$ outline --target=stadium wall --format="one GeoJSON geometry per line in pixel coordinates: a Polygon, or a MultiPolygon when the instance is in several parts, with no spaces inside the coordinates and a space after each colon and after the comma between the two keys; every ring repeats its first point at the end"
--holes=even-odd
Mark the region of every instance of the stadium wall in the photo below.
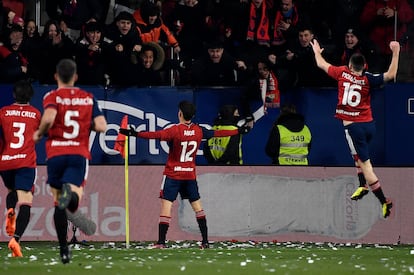
{"type": "MultiPolygon", "coordinates": [[[[348,198],[358,185],[354,167],[284,167],[262,166],[198,166],[198,179],[204,207],[207,215],[210,239],[216,241],[223,240],[286,241],[351,243],[414,244],[414,213],[411,208],[414,197],[414,172],[412,168],[380,168],[376,170],[385,192],[394,202],[393,214],[385,221],[381,216],[381,206],[371,192],[361,201],[354,202],[348,198]]],[[[84,197],[81,202],[80,210],[97,223],[97,233],[91,237],[77,231],[77,239],[91,241],[125,241],[125,199],[124,166],[118,165],[109,166],[91,166],[84,197]]],[[[134,165],[129,167],[129,203],[130,241],[155,241],[158,235],[159,202],[158,195],[162,177],[163,165],[134,165]]],[[[53,202],[46,180],[46,167],[42,165],[38,167],[38,175],[30,223],[22,240],[56,240],[53,222],[53,202]]],[[[171,225],[167,236],[169,240],[200,240],[197,224],[187,201],[178,200],[174,204],[171,225]]],[[[5,188],[0,194],[0,209],[5,209],[5,188]]],[[[0,241],[8,241],[3,223],[0,233],[0,241]]]]}

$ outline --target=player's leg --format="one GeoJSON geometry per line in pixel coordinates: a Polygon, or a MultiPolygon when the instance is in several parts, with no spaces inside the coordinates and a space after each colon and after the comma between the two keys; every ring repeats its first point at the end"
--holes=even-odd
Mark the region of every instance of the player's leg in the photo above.
{"type": "Polygon", "coordinates": [[[369,190],[368,186],[366,182],[366,179],[360,166],[358,162],[359,158],[357,154],[353,155],[353,156],[355,163],[355,167],[356,167],[359,184],[359,186],[351,196],[352,201],[353,200],[357,200],[362,199],[367,193],[368,195],[369,190]]]}
{"type": "Polygon", "coordinates": [[[59,244],[61,260],[65,264],[70,262],[70,252],[67,241],[67,237],[68,223],[66,212],[66,210],[58,207],[58,201],[60,196],[61,190],[58,186],[54,184],[50,189],[54,199],[55,208],[54,209],[54,214],[53,218],[57,236],[59,244]]]}
{"type": "Polygon", "coordinates": [[[8,246],[12,253],[12,257],[21,257],[23,256],[20,245],[20,240],[24,233],[30,220],[30,216],[31,208],[33,197],[32,191],[17,190],[18,197],[18,201],[19,209],[16,220],[16,229],[13,235],[13,237],[9,242],[8,246]]]}
{"type": "Polygon", "coordinates": [[[180,181],[169,178],[164,175],[162,182],[160,190],[161,207],[160,211],[159,222],[159,227],[158,240],[155,246],[157,248],[164,248],[166,241],[166,237],[169,227],[171,220],[171,212],[172,206],[178,194],[180,187],[180,181]]]}
{"type": "Polygon", "coordinates": [[[198,200],[191,202],[192,209],[194,210],[196,218],[196,220],[198,224],[202,238],[202,240],[200,248],[204,249],[209,247],[208,236],[208,229],[207,224],[206,215],[202,207],[201,201],[199,198],[198,200]]]}
{"type": "Polygon", "coordinates": [[[158,248],[164,248],[166,243],[166,237],[169,227],[171,220],[171,211],[173,202],[165,199],[161,199],[161,206],[159,220],[159,225],[158,240],[156,246],[158,248]]]}
{"type": "Polygon", "coordinates": [[[375,173],[374,173],[372,165],[369,159],[363,162],[359,160],[361,168],[362,169],[368,184],[371,190],[378,199],[380,202],[382,206],[382,214],[384,218],[386,218],[390,215],[391,207],[392,209],[392,204],[391,200],[387,199],[384,194],[379,180],[375,173]]]}
{"type": "Polygon", "coordinates": [[[208,248],[209,245],[208,240],[208,229],[207,224],[206,215],[202,207],[202,205],[198,188],[197,181],[195,180],[191,180],[193,181],[187,181],[186,187],[186,191],[192,208],[195,213],[196,220],[198,224],[200,231],[202,239],[202,242],[200,248],[208,248]]]}
{"type": "Polygon", "coordinates": [[[359,186],[354,192],[351,196],[351,200],[358,200],[363,198],[369,191],[368,187],[366,184],[366,178],[361,168],[359,163],[360,157],[358,152],[361,147],[366,143],[365,139],[365,135],[361,124],[357,123],[355,123],[345,126],[345,136],[351,153],[354,160],[357,171],[358,180],[359,182],[359,186]]]}
{"type": "Polygon", "coordinates": [[[17,193],[15,189],[15,175],[17,170],[9,170],[7,171],[1,171],[0,174],[5,186],[8,190],[8,192],[6,196],[6,208],[7,212],[6,217],[6,231],[8,236],[13,236],[15,231],[16,217],[15,208],[18,200],[17,193]]]}
{"type": "Polygon", "coordinates": [[[61,179],[63,183],[58,201],[58,206],[61,210],[67,208],[69,211],[74,212],[77,210],[78,206],[83,194],[83,186],[85,183],[88,170],[89,167],[87,159],[79,155],[72,155],[70,156],[65,156],[69,165],[65,169],[61,179]]]}

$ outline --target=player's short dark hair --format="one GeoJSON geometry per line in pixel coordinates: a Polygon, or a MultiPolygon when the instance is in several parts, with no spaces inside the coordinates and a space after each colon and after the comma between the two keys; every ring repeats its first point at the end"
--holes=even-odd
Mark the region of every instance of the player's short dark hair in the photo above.
{"type": "Polygon", "coordinates": [[[196,108],[194,104],[192,102],[184,100],[179,103],[178,107],[181,111],[185,120],[191,120],[194,116],[196,112],[196,108]]]}
{"type": "Polygon", "coordinates": [[[57,64],[56,69],[56,71],[59,78],[63,83],[69,83],[72,79],[76,73],[77,69],[76,64],[73,60],[69,59],[63,59],[57,64]]]}
{"type": "Polygon", "coordinates": [[[354,70],[359,71],[363,71],[363,70],[365,67],[366,61],[364,56],[360,53],[354,53],[350,58],[350,62],[352,65],[354,69],[354,70]]]}
{"type": "Polygon", "coordinates": [[[32,86],[30,82],[26,80],[19,80],[14,84],[13,91],[13,95],[15,99],[15,102],[22,104],[28,103],[34,95],[34,91],[32,86]]]}

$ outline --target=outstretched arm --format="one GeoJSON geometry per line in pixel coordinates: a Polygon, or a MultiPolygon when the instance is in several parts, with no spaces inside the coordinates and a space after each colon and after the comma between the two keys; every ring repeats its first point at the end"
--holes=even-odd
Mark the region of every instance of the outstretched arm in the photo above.
{"type": "Polygon", "coordinates": [[[310,43],[314,52],[316,62],[318,67],[325,71],[327,74],[328,70],[328,68],[332,65],[326,61],[322,55],[322,53],[324,49],[320,47],[320,45],[316,39],[313,39],[310,43]]]}
{"type": "Polygon", "coordinates": [[[384,82],[386,82],[396,78],[398,67],[399,58],[400,46],[399,42],[395,41],[391,41],[389,46],[392,52],[392,59],[388,69],[388,71],[383,74],[384,80],[384,82]]]}

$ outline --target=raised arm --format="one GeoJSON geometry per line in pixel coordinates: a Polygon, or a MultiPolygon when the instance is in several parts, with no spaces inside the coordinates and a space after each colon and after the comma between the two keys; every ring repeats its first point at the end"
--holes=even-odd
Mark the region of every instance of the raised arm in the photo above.
{"type": "Polygon", "coordinates": [[[395,41],[391,41],[389,46],[392,52],[392,59],[388,69],[383,75],[384,79],[384,83],[385,82],[395,79],[397,74],[398,69],[399,55],[400,50],[400,46],[399,42],[395,41]]]}
{"type": "Polygon", "coordinates": [[[328,72],[328,68],[332,65],[326,61],[322,55],[322,53],[324,49],[320,47],[320,45],[316,39],[313,39],[310,43],[314,52],[316,62],[318,67],[323,70],[327,73],[328,72]]]}

